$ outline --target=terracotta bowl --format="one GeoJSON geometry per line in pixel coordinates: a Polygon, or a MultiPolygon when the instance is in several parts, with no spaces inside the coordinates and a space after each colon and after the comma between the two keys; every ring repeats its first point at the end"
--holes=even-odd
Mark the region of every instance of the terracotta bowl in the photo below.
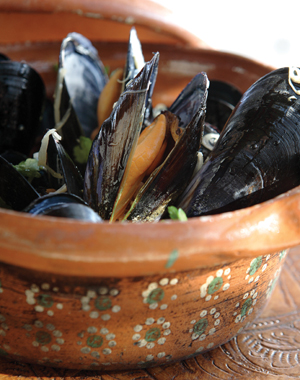
{"type": "MultiPolygon", "coordinates": [[[[15,360],[60,367],[107,370],[133,368],[162,364],[192,356],[211,349],[227,341],[247,327],[265,306],[279,275],[286,249],[299,243],[300,187],[292,191],[260,205],[234,212],[215,216],[194,218],[186,222],[167,221],[154,224],[108,223],[98,224],[48,217],[32,217],[19,212],[0,210],[0,354],[15,360]]],[[[144,43],[143,50],[148,60],[157,49],[161,54],[158,77],[153,103],[163,102],[169,104],[197,72],[206,71],[210,79],[219,79],[229,82],[244,91],[255,81],[272,69],[238,56],[210,50],[171,45],[144,43]]],[[[47,85],[48,95],[52,96],[56,78],[55,65],[58,59],[60,41],[48,42],[44,41],[30,44],[3,44],[0,50],[14,60],[25,60],[39,71],[47,85]]],[[[114,69],[124,64],[127,47],[126,42],[94,42],[104,63],[114,69]]]]}

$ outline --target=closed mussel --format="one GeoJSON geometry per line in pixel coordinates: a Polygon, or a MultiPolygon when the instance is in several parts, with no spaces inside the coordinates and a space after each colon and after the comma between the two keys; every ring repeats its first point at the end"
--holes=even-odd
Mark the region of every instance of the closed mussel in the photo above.
{"type": "Polygon", "coordinates": [[[23,62],[15,62],[3,57],[0,60],[0,154],[7,150],[13,150],[28,155],[32,148],[37,137],[42,114],[45,97],[45,89],[44,84],[39,74],[27,64],[23,62]]]}
{"type": "Polygon", "coordinates": [[[26,207],[23,211],[28,213],[32,215],[43,215],[68,218],[82,220],[97,223],[102,221],[98,214],[93,211],[81,198],[69,193],[64,193],[60,194],[50,194],[39,198],[26,207]]]}

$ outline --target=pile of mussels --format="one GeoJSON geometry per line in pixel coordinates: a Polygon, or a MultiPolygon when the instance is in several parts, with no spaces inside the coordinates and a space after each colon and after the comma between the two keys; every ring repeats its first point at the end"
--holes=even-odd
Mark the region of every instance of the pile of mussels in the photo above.
{"type": "Polygon", "coordinates": [[[150,62],[145,62],[136,32],[133,27],[130,34],[125,68],[113,72],[109,78],[96,50],[84,36],[73,32],[63,40],[60,53],[56,88],[53,102],[46,100],[44,84],[38,73],[24,62],[14,62],[0,53],[0,207],[26,212],[36,215],[52,215],[94,221],[156,221],[167,217],[167,208],[171,205],[183,209],[188,217],[219,213],[242,208],[270,199],[300,184],[300,72],[298,68],[282,68],[265,75],[250,87],[244,95],[228,84],[218,81],[209,81],[206,74],[202,72],[195,76],[170,107],[153,107],[151,101],[158,70],[159,53],[154,54],[150,62]]]}

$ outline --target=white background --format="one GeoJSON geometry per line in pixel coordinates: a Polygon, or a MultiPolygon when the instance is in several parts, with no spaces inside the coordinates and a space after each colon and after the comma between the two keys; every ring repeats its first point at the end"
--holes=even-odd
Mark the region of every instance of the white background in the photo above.
{"type": "Polygon", "coordinates": [[[216,49],[242,55],[275,67],[292,66],[300,66],[300,0],[259,0],[246,1],[240,0],[214,0],[153,0],[158,3],[173,11],[173,18],[188,30],[199,37],[209,45],[216,49]]]}

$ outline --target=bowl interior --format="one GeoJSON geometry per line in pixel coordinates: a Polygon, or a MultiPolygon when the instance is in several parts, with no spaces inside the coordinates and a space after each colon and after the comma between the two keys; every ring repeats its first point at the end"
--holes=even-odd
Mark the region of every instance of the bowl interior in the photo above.
{"type": "MultiPolygon", "coordinates": [[[[238,257],[254,257],[258,254],[278,251],[292,245],[289,235],[282,239],[272,227],[274,220],[278,221],[278,213],[284,214],[284,199],[274,202],[268,202],[263,206],[258,206],[218,216],[195,218],[184,224],[172,221],[149,225],[133,225],[129,223],[103,224],[97,225],[85,222],[43,217],[32,218],[25,214],[11,211],[0,210],[0,232],[2,236],[0,243],[0,259],[8,263],[45,271],[63,274],[97,276],[113,276],[144,275],[168,271],[185,270],[196,267],[209,266],[234,260],[238,257]],[[259,222],[266,220],[263,231],[256,228],[259,222]],[[270,218],[270,212],[276,212],[276,218],[270,218]]],[[[196,49],[177,46],[148,44],[143,45],[144,56],[148,61],[156,50],[160,52],[159,70],[153,98],[154,105],[162,102],[169,106],[184,87],[198,72],[205,71],[210,79],[222,80],[233,85],[243,92],[254,82],[272,69],[251,60],[235,55],[207,49],[196,49]]],[[[60,42],[25,45],[0,45],[0,51],[14,60],[25,60],[40,73],[47,86],[47,95],[51,98],[55,89],[60,42]]],[[[127,43],[109,43],[95,41],[95,45],[103,62],[111,71],[124,65],[127,49],[127,43]]],[[[285,219],[279,219],[280,228],[285,228],[285,219]]],[[[297,192],[293,196],[296,202],[297,192]]]]}

